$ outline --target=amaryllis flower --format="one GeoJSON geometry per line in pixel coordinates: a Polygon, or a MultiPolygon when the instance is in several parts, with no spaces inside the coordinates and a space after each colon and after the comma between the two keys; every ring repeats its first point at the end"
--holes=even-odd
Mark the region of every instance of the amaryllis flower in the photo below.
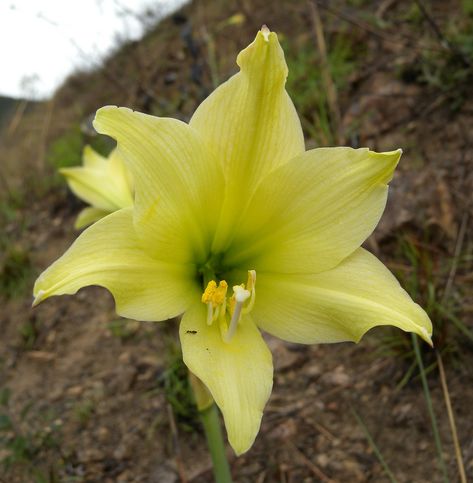
{"type": "Polygon", "coordinates": [[[128,109],[108,106],[98,110],[94,125],[99,132],[113,137],[135,180],[135,207],[117,211],[88,228],[59,260],[40,276],[34,288],[37,303],[53,295],[70,294],[87,285],[105,286],[114,296],[119,315],[145,321],[164,320],[183,314],[179,327],[184,361],[192,373],[205,383],[224,416],[229,441],[238,455],[251,447],[260,426],[263,409],[271,393],[273,376],[272,358],[260,330],[299,344],[357,341],[373,326],[392,325],[415,333],[430,343],[432,325],[426,313],[414,303],[387,268],[375,257],[360,246],[376,226],[385,207],[389,183],[402,151],[375,153],[368,149],[322,148],[305,151],[301,125],[292,102],[284,88],[288,70],[276,34],[263,27],[254,40],[236,59],[241,71],[215,90],[198,108],[189,124],[173,119],[149,116],[128,109]]]}
{"type": "Polygon", "coordinates": [[[75,195],[90,205],[80,212],[75,223],[75,228],[82,228],[117,210],[133,205],[133,184],[131,176],[126,167],[119,152],[114,148],[107,159],[93,150],[90,146],[85,146],[83,153],[83,166],[77,167],[63,168],[58,171],[66,177],[68,185],[75,195]]]}

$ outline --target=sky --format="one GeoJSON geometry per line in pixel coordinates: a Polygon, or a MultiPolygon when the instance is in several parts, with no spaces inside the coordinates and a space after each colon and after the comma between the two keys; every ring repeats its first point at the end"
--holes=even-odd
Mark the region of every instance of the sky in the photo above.
{"type": "Polygon", "coordinates": [[[80,68],[91,68],[100,64],[100,60],[117,44],[118,39],[137,39],[142,35],[147,22],[171,11],[179,5],[185,4],[187,0],[0,0],[0,44],[2,64],[0,76],[0,95],[41,99],[48,98],[70,73],[80,68]],[[154,12],[152,16],[142,14],[148,10],[154,12]]]}

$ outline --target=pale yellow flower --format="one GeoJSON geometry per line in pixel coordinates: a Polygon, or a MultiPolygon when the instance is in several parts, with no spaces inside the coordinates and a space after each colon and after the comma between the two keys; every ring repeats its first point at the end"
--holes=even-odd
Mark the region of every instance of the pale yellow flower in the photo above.
{"type": "Polygon", "coordinates": [[[276,34],[264,28],[257,35],[255,41],[239,54],[237,61],[241,71],[215,90],[198,108],[189,124],[173,119],[154,117],[118,107],[104,107],[97,112],[95,127],[101,133],[115,138],[135,181],[136,195],[134,207],[120,210],[100,220],[81,235],[69,250],[37,279],[34,291],[37,303],[52,295],[72,294],[85,285],[101,285],[112,291],[119,315],[142,320],[163,320],[183,314],[179,328],[184,360],[191,371],[205,383],[222,412],[230,442],[237,454],[245,452],[252,444],[259,429],[263,410],[271,392],[273,376],[272,357],[259,329],[289,341],[301,343],[327,343],[359,340],[372,326],[391,325],[416,333],[430,343],[431,323],[425,312],[408,296],[388,269],[360,245],[374,230],[386,205],[388,185],[402,152],[375,153],[367,149],[323,148],[305,151],[300,121],[284,86],[288,70],[276,34]]]}
{"type": "Polygon", "coordinates": [[[96,221],[113,212],[133,205],[133,184],[131,176],[125,165],[119,152],[115,148],[110,154],[108,159],[100,155],[89,146],[85,146],[83,153],[83,167],[62,168],[58,171],[64,175],[71,190],[78,197],[90,205],[80,212],[75,223],[75,228],[82,228],[96,221]]]}

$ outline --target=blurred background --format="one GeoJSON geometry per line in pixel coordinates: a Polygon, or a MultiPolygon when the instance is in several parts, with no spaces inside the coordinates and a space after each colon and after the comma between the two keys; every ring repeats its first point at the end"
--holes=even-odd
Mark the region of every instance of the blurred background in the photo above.
{"type": "Polygon", "coordinates": [[[255,446],[238,460],[230,453],[233,474],[237,482],[455,482],[473,479],[473,231],[473,130],[473,0],[372,0],[322,1],[290,0],[201,0],[193,2],[156,0],[93,0],[78,2],[11,0],[0,4],[0,35],[3,63],[0,81],[0,482],[212,482],[211,465],[187,385],[176,336],[176,324],[141,323],[116,317],[111,295],[100,288],[84,288],[77,296],[53,298],[32,311],[32,287],[35,277],[64,251],[78,235],[72,223],[84,205],[69,192],[57,169],[81,164],[83,148],[87,143],[106,156],[113,145],[95,133],[90,122],[97,108],[113,103],[156,115],[188,120],[199,103],[219,84],[237,71],[235,57],[264,23],[278,33],[289,67],[287,89],[301,118],[307,147],[345,145],[382,150],[405,150],[391,187],[386,214],[366,246],[389,266],[412,297],[427,310],[434,324],[434,351],[405,333],[381,327],[370,332],[359,345],[301,346],[268,338],[275,360],[275,385],[255,446]]]}

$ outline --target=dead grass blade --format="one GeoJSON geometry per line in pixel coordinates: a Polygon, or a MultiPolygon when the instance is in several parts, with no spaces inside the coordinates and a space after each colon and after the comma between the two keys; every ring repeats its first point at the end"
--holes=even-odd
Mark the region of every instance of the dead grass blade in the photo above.
{"type": "Polygon", "coordinates": [[[443,475],[443,482],[448,483],[450,482],[443,454],[442,446],[437,421],[433,407],[429,386],[428,385],[426,373],[422,359],[417,337],[415,334],[411,334],[412,338],[412,342],[420,374],[421,379],[428,412],[430,417],[432,429],[438,457],[438,463],[443,475]]]}
{"type": "Polygon", "coordinates": [[[461,483],[467,483],[466,476],[462,455],[461,448],[459,441],[453,410],[452,407],[443,364],[440,352],[436,351],[437,360],[442,388],[443,393],[447,410],[450,427],[454,444],[456,457],[459,473],[461,483]]]}

